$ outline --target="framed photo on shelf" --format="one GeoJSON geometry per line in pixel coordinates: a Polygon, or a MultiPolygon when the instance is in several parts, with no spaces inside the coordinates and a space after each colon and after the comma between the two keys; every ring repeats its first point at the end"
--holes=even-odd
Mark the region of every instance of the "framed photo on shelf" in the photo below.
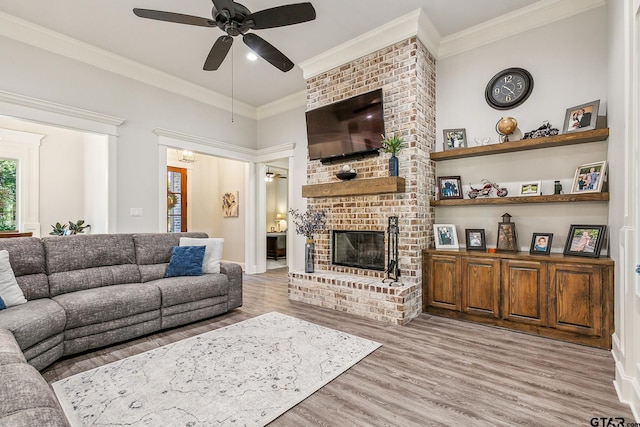
{"type": "Polygon", "coordinates": [[[466,131],[465,127],[460,129],[443,129],[444,143],[444,150],[447,150],[460,148],[467,147],[466,131]]]}
{"type": "Polygon", "coordinates": [[[486,251],[485,229],[465,229],[466,241],[466,249],[471,250],[486,251]]]}
{"type": "Polygon", "coordinates": [[[434,224],[433,227],[434,232],[435,242],[436,249],[459,249],[458,244],[457,233],[455,224],[434,224]]]}
{"type": "Polygon", "coordinates": [[[553,233],[533,233],[532,238],[531,244],[529,252],[533,255],[550,255],[551,245],[552,245],[553,233]]]}
{"type": "Polygon", "coordinates": [[[600,161],[579,166],[575,172],[571,192],[572,194],[583,193],[601,192],[603,188],[603,185],[606,179],[607,167],[607,161],[600,161]]]}
{"type": "Polygon", "coordinates": [[[541,195],[541,181],[531,181],[525,182],[520,184],[520,189],[519,196],[537,196],[541,195]]]}
{"type": "Polygon", "coordinates": [[[438,177],[439,200],[456,199],[463,199],[462,185],[460,176],[448,176],[446,177],[438,177]]]}
{"type": "Polygon", "coordinates": [[[511,252],[517,252],[518,250],[517,239],[515,227],[515,223],[507,222],[500,222],[498,225],[498,234],[496,248],[498,251],[511,252]]]}
{"type": "Polygon", "coordinates": [[[572,255],[599,258],[606,232],[606,225],[571,225],[565,245],[564,252],[565,255],[572,255]]]}
{"type": "Polygon", "coordinates": [[[562,133],[566,133],[583,131],[595,129],[599,110],[599,106],[600,100],[596,100],[588,103],[569,108],[566,111],[564,125],[562,133]]]}

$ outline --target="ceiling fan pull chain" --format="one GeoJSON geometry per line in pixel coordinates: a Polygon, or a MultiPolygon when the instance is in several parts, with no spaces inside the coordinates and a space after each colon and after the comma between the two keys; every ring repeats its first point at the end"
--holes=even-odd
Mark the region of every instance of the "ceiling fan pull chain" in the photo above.
{"type": "Polygon", "coordinates": [[[234,120],[234,69],[234,61],[235,63],[234,57],[234,53],[233,48],[231,54],[232,56],[231,61],[232,73],[231,78],[232,82],[231,87],[231,121],[233,124],[234,120]]]}

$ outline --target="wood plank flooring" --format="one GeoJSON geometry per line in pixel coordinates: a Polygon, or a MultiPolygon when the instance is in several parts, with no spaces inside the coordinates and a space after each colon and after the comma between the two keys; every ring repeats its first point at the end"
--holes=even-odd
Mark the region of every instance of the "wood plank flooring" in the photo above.
{"type": "Polygon", "coordinates": [[[388,325],[338,312],[287,300],[286,269],[281,269],[258,275],[244,275],[244,306],[219,317],[58,361],[43,372],[45,379],[50,382],[166,344],[273,311],[279,312],[379,342],[384,345],[346,372],[273,422],[270,426],[447,426],[451,425],[496,426],[553,426],[568,425],[589,426],[593,417],[622,417],[628,422],[634,421],[629,407],[619,402],[613,386],[614,360],[608,351],[466,322],[423,314],[405,326],[388,325]]]}

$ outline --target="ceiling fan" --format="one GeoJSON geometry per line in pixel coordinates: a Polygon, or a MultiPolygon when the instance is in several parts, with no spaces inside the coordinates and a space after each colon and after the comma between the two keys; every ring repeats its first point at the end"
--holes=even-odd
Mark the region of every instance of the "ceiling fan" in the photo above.
{"type": "Polygon", "coordinates": [[[244,6],[231,0],[212,0],[214,6],[212,10],[212,19],[170,12],[136,8],[132,11],[139,17],[169,22],[207,27],[216,27],[222,29],[226,34],[219,37],[214,44],[202,68],[207,71],[217,70],[225,58],[233,43],[233,37],[242,35],[244,43],[258,55],[283,72],[289,71],[294,65],[292,61],[276,48],[259,36],[249,31],[272,28],[296,24],[310,21],[316,19],[316,11],[310,2],[285,5],[266,9],[253,13],[244,6]]]}

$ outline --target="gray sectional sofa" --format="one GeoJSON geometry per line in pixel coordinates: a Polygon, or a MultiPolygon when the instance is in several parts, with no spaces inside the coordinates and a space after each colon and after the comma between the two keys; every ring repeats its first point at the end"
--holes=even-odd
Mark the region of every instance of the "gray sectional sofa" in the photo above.
{"type": "Polygon", "coordinates": [[[242,305],[242,270],[238,264],[221,263],[220,274],[204,274],[200,276],[164,277],[173,247],[178,246],[180,237],[207,238],[205,233],[123,234],[83,235],[57,237],[0,239],[0,250],[7,250],[16,279],[28,302],[0,311],[0,380],[0,425],[23,426],[50,426],[67,425],[53,393],[38,372],[62,357],[105,346],[158,331],[222,314],[242,305]]]}

